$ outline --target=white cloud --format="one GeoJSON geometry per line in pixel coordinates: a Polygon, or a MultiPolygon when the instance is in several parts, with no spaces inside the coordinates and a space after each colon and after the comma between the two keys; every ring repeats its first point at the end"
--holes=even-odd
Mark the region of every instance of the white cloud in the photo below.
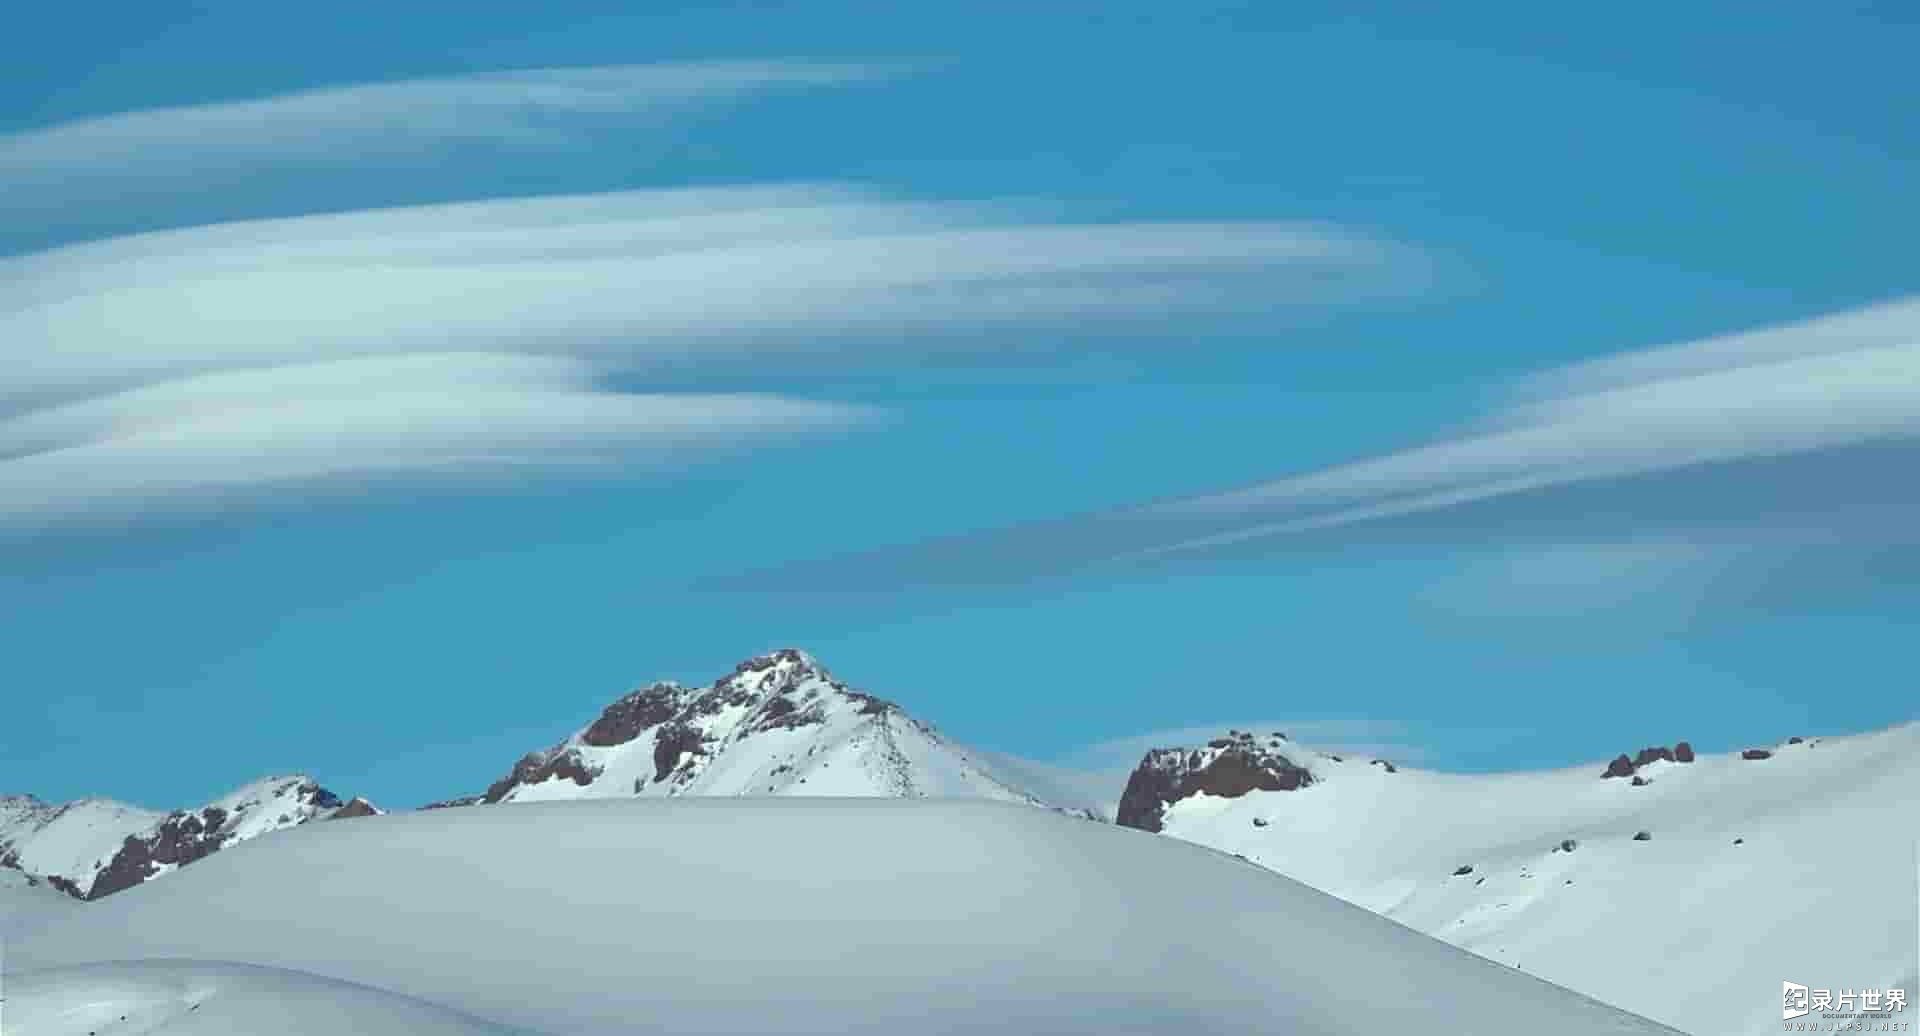
{"type": "Polygon", "coordinates": [[[40,410],[0,423],[0,526],[29,529],[71,522],[118,524],[131,520],[192,513],[230,501],[323,486],[338,488],[398,477],[409,483],[515,481],[557,470],[606,469],[627,476],[653,468],[683,466],[730,447],[790,442],[798,434],[835,430],[877,415],[863,408],[761,395],[627,394],[598,388],[586,365],[560,359],[478,355],[415,355],[203,375],[40,410]]]}
{"type": "Polygon", "coordinates": [[[876,66],[796,61],[736,61],[702,63],[514,70],[448,78],[334,86],[262,98],[116,113],[0,137],[0,222],[31,223],[58,214],[58,206],[89,200],[110,200],[116,190],[150,194],[205,189],[206,177],[239,178],[287,166],[339,167],[376,161],[420,163],[463,143],[490,142],[513,148],[544,148],[586,139],[596,119],[645,120],[685,111],[691,106],[777,87],[843,84],[884,76],[889,70],[876,66]]]}
{"type": "Polygon", "coordinates": [[[1402,250],[1326,227],[1288,224],[1061,225],[1020,222],[1013,211],[992,206],[889,203],[835,188],[801,187],[631,193],[431,206],[193,228],[67,248],[0,262],[0,340],[26,360],[0,375],[0,400],[218,368],[386,353],[459,350],[589,355],[608,367],[636,373],[733,368],[804,353],[812,363],[864,366],[890,352],[909,362],[937,349],[925,336],[946,330],[1156,312],[1184,305],[1204,309],[1331,300],[1392,282],[1406,258],[1402,250]],[[849,337],[864,337],[873,347],[848,353],[849,337]],[[1346,287],[1325,285],[1328,273],[1349,275],[1346,287]]]}
{"type": "Polygon", "coordinates": [[[1562,394],[1534,399],[1493,416],[1472,434],[1420,448],[1229,493],[1181,500],[1149,513],[1242,516],[1229,531],[1152,546],[1137,556],[1160,557],[1199,552],[1257,540],[1446,508],[1556,486],[1734,460],[1797,453],[1920,434],[1920,301],[1907,302],[1788,327],[1637,354],[1556,372],[1533,383],[1536,392],[1553,385],[1562,394]]]}
{"type": "Polygon", "coordinates": [[[1619,356],[1547,373],[1525,383],[1513,401],[1453,438],[1232,491],[1188,497],[811,563],[782,566],[808,585],[868,589],[914,585],[1013,585],[1100,567],[1273,557],[1302,550],[1329,557],[1346,548],[1481,553],[1498,557],[1476,577],[1482,589],[1505,577],[1510,589],[1538,588],[1551,571],[1616,566],[1610,592],[1628,593],[1617,566],[1654,543],[1660,555],[1627,565],[1643,583],[1670,576],[1702,605],[1781,602],[1798,590],[1870,591],[1857,573],[1920,556],[1920,489],[1903,474],[1920,454],[1920,299],[1911,298],[1817,320],[1619,356]],[[1843,562],[1844,579],[1822,575],[1816,555],[1843,562]]]}
{"type": "MultiPolygon", "coordinates": [[[[282,487],[593,469],[618,456],[620,472],[874,416],[862,409],[766,395],[662,394],[660,386],[692,379],[789,386],[812,375],[917,367],[968,353],[1004,359],[1027,345],[1010,330],[1105,319],[1122,332],[1140,317],[1341,301],[1407,289],[1420,264],[1409,250],[1323,225],[1272,223],[1074,225],[1044,218],[1032,205],[895,201],[853,188],[805,183],[486,200],[231,222],[109,238],[0,259],[0,522],[33,525],[90,517],[170,513],[282,487]]],[[[848,82],[885,74],[875,67],[791,62],[543,70],[334,88],[256,100],[121,114],[0,138],[0,170],[10,207],[52,211],[93,178],[144,190],[169,178],[205,194],[204,175],[293,163],[365,162],[426,154],[473,139],[532,145],[597,124],[767,87],[848,82]]]]}

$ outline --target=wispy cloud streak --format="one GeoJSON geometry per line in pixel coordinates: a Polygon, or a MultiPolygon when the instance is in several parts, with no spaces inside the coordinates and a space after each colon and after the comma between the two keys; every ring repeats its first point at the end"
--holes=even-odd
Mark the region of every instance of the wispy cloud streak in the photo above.
{"type": "Polygon", "coordinates": [[[0,423],[0,527],[21,531],[75,523],[115,526],[142,519],[184,515],[254,496],[397,479],[408,485],[507,483],[557,471],[628,477],[654,469],[681,467],[731,448],[792,442],[798,437],[844,428],[879,416],[866,408],[762,395],[632,394],[600,389],[590,368],[573,361],[510,356],[414,355],[204,375],[35,411],[0,423]]]}
{"type": "Polygon", "coordinates": [[[1904,301],[1774,329],[1652,350],[1551,372],[1523,385],[1514,402],[1457,437],[1345,465],[1235,490],[969,536],[807,566],[822,578],[850,585],[953,582],[991,584],[1108,566],[1269,557],[1290,552],[1388,546],[1506,549],[1522,543],[1661,543],[1664,556],[1696,559],[1699,549],[1756,546],[1777,550],[1846,543],[1920,548],[1920,490],[1895,474],[1920,456],[1920,300],[1904,301]]]}
{"type": "Polygon", "coordinates": [[[85,389],[93,383],[307,359],[444,349],[586,355],[628,372],[703,370],[805,354],[810,363],[862,366],[917,359],[946,348],[927,337],[949,328],[1334,301],[1401,289],[1411,252],[1327,227],[1289,224],[1070,225],[1032,222],[1006,206],[896,203],[834,188],[796,186],[619,194],[431,206],[195,228],[77,246],[0,262],[0,337],[27,360],[0,378],[0,398],[85,389]],[[883,348],[847,349],[853,338],[891,342],[883,348]]]}
{"type": "Polygon", "coordinates": [[[536,470],[598,449],[647,452],[670,440],[696,455],[696,438],[732,442],[753,429],[780,433],[793,424],[847,424],[855,411],[764,398],[738,413],[717,397],[631,396],[607,389],[694,374],[757,377],[908,368],[945,356],[1006,349],[977,331],[1183,312],[1223,312],[1395,290],[1408,251],[1326,227],[1288,224],[1069,224],[1037,222],[1013,205],[901,203],[833,186],[792,185],[473,202],[199,227],[83,244],[0,261],[0,484],[7,514],[41,520],[112,500],[186,498],[200,485],[271,486],[402,470],[460,472],[512,462],[536,470]]]}
{"type": "MultiPolygon", "coordinates": [[[[870,409],[798,399],[809,376],[918,368],[944,360],[1032,362],[1087,322],[1125,333],[1146,318],[1352,301],[1417,288],[1425,270],[1413,250],[1332,227],[1305,223],[1072,224],[1031,204],[901,201],[845,186],[800,183],[483,200],[224,222],[77,243],[0,259],[0,524],[40,526],[85,516],[174,513],[238,495],[369,480],[469,479],[480,473],[598,470],[628,472],[875,418],[870,409]],[[779,394],[682,394],[672,385],[713,381],[779,388],[779,394]],[[1009,335],[1049,327],[1063,335],[1009,335]]],[[[475,140],[540,147],[602,125],[774,87],[846,83],[887,73],[876,66],[794,62],[542,70],[334,88],[257,100],[121,114],[0,138],[7,205],[37,212],[91,182],[194,185],[208,170],[407,159],[475,140]]]]}
{"type": "Polygon", "coordinates": [[[60,216],[65,206],[130,197],[151,201],[179,192],[204,192],[210,180],[240,182],[262,173],[299,167],[338,168],[431,163],[450,149],[477,144],[534,153],[586,142],[598,128],[647,126],[711,103],[778,88],[838,85],[885,77],[894,70],[873,65],[796,61],[737,61],[701,63],[513,70],[455,77],[327,87],[260,98],[116,113],[0,136],[0,226],[37,225],[60,216]]]}

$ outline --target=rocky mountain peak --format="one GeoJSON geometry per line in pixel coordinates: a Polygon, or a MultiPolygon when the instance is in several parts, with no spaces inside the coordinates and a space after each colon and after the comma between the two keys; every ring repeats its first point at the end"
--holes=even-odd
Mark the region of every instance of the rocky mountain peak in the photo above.
{"type": "Polygon", "coordinates": [[[132,887],[243,840],[317,819],[373,815],[381,811],[363,798],[347,802],[309,777],[293,775],[258,780],[204,806],[162,814],[103,799],[84,799],[56,806],[18,795],[0,806],[0,864],[43,880],[77,898],[96,899],[132,887]]]}
{"type": "Polygon", "coordinates": [[[1314,783],[1314,775],[1280,750],[1289,744],[1283,734],[1275,733],[1262,740],[1249,732],[1230,731],[1228,736],[1210,741],[1205,747],[1155,749],[1148,752],[1130,776],[1115,817],[1117,824],[1157,833],[1162,829],[1165,810],[1172,804],[1204,792],[1217,797],[1236,798],[1255,790],[1292,791],[1314,783]]]}

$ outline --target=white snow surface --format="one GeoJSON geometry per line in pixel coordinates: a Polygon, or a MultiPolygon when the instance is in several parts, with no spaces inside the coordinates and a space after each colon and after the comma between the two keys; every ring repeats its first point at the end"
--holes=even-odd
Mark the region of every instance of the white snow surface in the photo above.
{"type": "MultiPolygon", "coordinates": [[[[1040,1036],[1341,1031],[1595,1034],[1671,1031],[1446,944],[1239,859],[1181,841],[1006,803],[956,799],[635,798],[428,811],[297,827],[250,841],[15,939],[5,962],[16,973],[118,960],[231,960],[373,987],[549,1036],[626,1033],[891,1036],[903,1032],[1040,1036]]],[[[277,1026],[216,1031],[321,1031],[277,1026]]]]}
{"type": "Polygon", "coordinates": [[[1050,802],[1023,786],[1020,777],[992,756],[960,746],[892,704],[849,688],[807,653],[790,649],[744,661],[734,673],[708,685],[689,688],[665,681],[633,693],[609,709],[649,699],[658,702],[652,721],[627,732],[631,739],[612,745],[590,743],[591,724],[526,762],[546,762],[570,756],[575,768],[592,774],[585,786],[562,771],[515,783],[497,798],[502,803],[604,798],[699,796],[766,796],[944,798],[977,798],[1080,811],[1079,802],[1050,802]],[[679,728],[698,749],[671,753],[664,773],[655,746],[679,728]]]}
{"type": "Polygon", "coordinates": [[[80,906],[79,902],[49,886],[44,882],[12,869],[0,869],[0,952],[4,952],[4,941],[14,933],[36,925],[61,918],[80,906]]]}
{"type": "Polygon", "coordinates": [[[1256,791],[1233,799],[1201,795],[1173,804],[1164,815],[1164,834],[1236,854],[1493,960],[1701,1036],[1776,1031],[1783,980],[1824,988],[1920,989],[1920,920],[1916,908],[1916,834],[1920,834],[1920,723],[1885,731],[1764,746],[1773,756],[1751,761],[1734,752],[1642,766],[1647,785],[1601,778],[1606,762],[1538,774],[1454,775],[1400,768],[1393,773],[1363,757],[1334,758],[1292,745],[1286,755],[1315,774],[1316,782],[1296,791],[1256,791]]]}
{"type": "Polygon", "coordinates": [[[511,1030],[417,1000],[375,989],[297,972],[228,963],[178,960],[104,963],[7,975],[0,1022],[8,1036],[254,1036],[503,1036],[511,1030]]]}

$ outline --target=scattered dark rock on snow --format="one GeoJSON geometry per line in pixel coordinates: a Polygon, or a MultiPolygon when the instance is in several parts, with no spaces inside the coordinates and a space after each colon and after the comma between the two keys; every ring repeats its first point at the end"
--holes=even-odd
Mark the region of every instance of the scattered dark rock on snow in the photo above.
{"type": "Polygon", "coordinates": [[[1569,838],[1562,841],[1559,845],[1559,849],[1566,852],[1572,852],[1576,849],[1578,844],[1577,840],[1569,838]]]}
{"type": "Polygon", "coordinates": [[[1634,775],[1630,782],[1632,786],[1644,786],[1652,783],[1646,778],[1639,775],[1634,775]]]}
{"type": "Polygon", "coordinates": [[[1453,872],[1453,876],[1464,876],[1472,873],[1473,869],[1472,865],[1462,865],[1453,872]]]}
{"type": "Polygon", "coordinates": [[[1166,807],[1202,792],[1219,797],[1236,798],[1255,790],[1292,791],[1313,783],[1313,774],[1285,756],[1257,745],[1249,739],[1230,739],[1224,748],[1214,742],[1204,749],[1157,749],[1148,752],[1130,776],[1115,815],[1117,825],[1155,832],[1161,831],[1166,807]]]}
{"type": "Polygon", "coordinates": [[[861,715],[881,715],[891,711],[897,711],[898,707],[892,702],[870,695],[858,692],[845,692],[847,697],[860,702],[861,706],[857,713],[861,715]]]}
{"type": "Polygon", "coordinates": [[[1764,749],[1752,748],[1742,751],[1742,759],[1753,761],[1769,759],[1773,752],[1764,749]]]}
{"type": "Polygon", "coordinates": [[[483,802],[483,796],[469,795],[429,803],[423,806],[421,810],[429,810],[469,806],[483,802]]]}
{"type": "Polygon", "coordinates": [[[1637,832],[1632,838],[1636,841],[1648,841],[1652,838],[1650,832],[1643,830],[1637,832]]]}
{"type": "Polygon", "coordinates": [[[1397,773],[1397,768],[1390,761],[1383,759],[1373,759],[1370,765],[1378,765],[1383,767],[1387,773],[1397,773]]]}
{"type": "Polygon", "coordinates": [[[1799,736],[1791,736],[1788,740],[1787,744],[1800,744],[1804,742],[1804,738],[1799,736]]]}
{"type": "Polygon", "coordinates": [[[1478,887],[1484,885],[1486,879],[1482,877],[1475,880],[1475,886],[1478,887]]]}
{"type": "Polygon", "coordinates": [[[1253,826],[1263,828],[1269,826],[1269,822],[1266,818],[1260,817],[1254,817],[1252,821],[1253,826]]]}
{"type": "Polygon", "coordinates": [[[1736,838],[1733,842],[1735,846],[1744,844],[1744,838],[1736,838]]]}

